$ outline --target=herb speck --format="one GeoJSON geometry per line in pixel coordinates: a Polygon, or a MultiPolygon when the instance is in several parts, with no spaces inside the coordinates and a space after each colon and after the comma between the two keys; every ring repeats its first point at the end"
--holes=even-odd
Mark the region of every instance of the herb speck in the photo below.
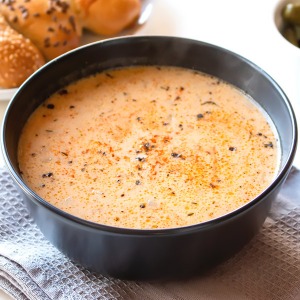
{"type": "Polygon", "coordinates": [[[51,172],[46,173],[42,174],[42,178],[49,178],[53,176],[53,173],[51,172]]]}

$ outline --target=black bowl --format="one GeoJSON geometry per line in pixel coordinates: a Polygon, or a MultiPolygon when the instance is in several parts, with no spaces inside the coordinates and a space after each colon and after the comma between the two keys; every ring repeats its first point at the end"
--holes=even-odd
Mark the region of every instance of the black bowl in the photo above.
{"type": "Polygon", "coordinates": [[[174,37],[149,36],[145,37],[127,37],[108,40],[88,45],[66,54],[48,63],[27,80],[20,88],[13,98],[6,112],[3,125],[2,148],[6,164],[14,180],[24,194],[24,199],[31,215],[47,239],[62,252],[75,261],[102,274],[127,279],[157,279],[190,275],[201,272],[229,257],[243,247],[260,229],[278,192],[289,172],[296,151],[297,137],[297,130],[295,117],[289,101],[284,93],[275,81],[259,67],[239,55],[219,47],[198,41],[174,37]],[[282,152],[279,172],[273,183],[260,195],[244,206],[228,214],[213,220],[190,226],[172,229],[140,230],[110,227],[80,219],[56,208],[37,195],[24,183],[18,167],[17,148],[21,131],[26,121],[35,108],[51,94],[73,81],[99,71],[115,67],[137,65],[154,65],[178,66],[198,70],[218,77],[234,85],[247,93],[263,107],[272,119],[278,131],[282,152]]]}

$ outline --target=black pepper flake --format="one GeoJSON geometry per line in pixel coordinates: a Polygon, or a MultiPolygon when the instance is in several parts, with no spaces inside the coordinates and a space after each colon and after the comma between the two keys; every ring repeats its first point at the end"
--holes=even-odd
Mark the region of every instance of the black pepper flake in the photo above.
{"type": "Polygon", "coordinates": [[[265,138],[266,138],[268,137],[260,132],[256,135],[259,136],[261,136],[265,138]]]}
{"type": "Polygon", "coordinates": [[[33,157],[36,157],[36,153],[31,153],[32,158],[33,157]]]}
{"type": "Polygon", "coordinates": [[[143,148],[147,153],[149,151],[151,146],[149,142],[148,142],[144,144],[143,143],[143,148]]]}
{"type": "Polygon", "coordinates": [[[74,109],[76,107],[74,105],[70,105],[69,107],[70,109],[74,109]]]}
{"type": "Polygon", "coordinates": [[[136,161],[137,160],[140,162],[144,162],[145,161],[145,157],[136,157],[136,161]]]}
{"type": "Polygon", "coordinates": [[[231,151],[236,151],[238,149],[235,147],[230,146],[229,149],[231,151]]]}
{"type": "Polygon", "coordinates": [[[55,105],[50,103],[51,104],[47,104],[46,108],[47,106],[47,109],[54,109],[55,107],[55,105]]]}
{"type": "Polygon", "coordinates": [[[142,204],[140,204],[140,208],[145,208],[146,206],[144,203],[142,204]]]}
{"type": "Polygon", "coordinates": [[[124,197],[125,196],[124,192],[122,195],[121,193],[121,197],[124,197]]]}
{"type": "Polygon", "coordinates": [[[200,113],[198,114],[197,115],[197,119],[200,119],[204,117],[204,115],[200,113]]]}
{"type": "Polygon", "coordinates": [[[264,144],[265,149],[266,148],[273,148],[274,146],[272,142],[268,142],[270,143],[264,144]]]}
{"type": "Polygon", "coordinates": [[[61,152],[61,153],[63,156],[67,156],[69,155],[65,152],[61,152]]]}
{"type": "Polygon", "coordinates": [[[163,122],[164,127],[165,126],[169,125],[169,123],[167,122],[163,122]]]}
{"type": "Polygon", "coordinates": [[[171,156],[175,158],[180,158],[181,156],[182,155],[174,152],[170,154],[172,155],[171,156]]]}
{"type": "Polygon", "coordinates": [[[42,174],[42,178],[49,178],[53,176],[53,173],[51,172],[46,173],[42,174]]]}
{"type": "Polygon", "coordinates": [[[195,214],[193,213],[188,213],[188,216],[193,216],[195,214]]]}
{"type": "Polygon", "coordinates": [[[142,184],[141,183],[141,181],[140,180],[136,180],[135,184],[138,185],[142,184]]]}
{"type": "Polygon", "coordinates": [[[67,164],[72,164],[74,162],[71,160],[67,162],[69,163],[67,164]]]}

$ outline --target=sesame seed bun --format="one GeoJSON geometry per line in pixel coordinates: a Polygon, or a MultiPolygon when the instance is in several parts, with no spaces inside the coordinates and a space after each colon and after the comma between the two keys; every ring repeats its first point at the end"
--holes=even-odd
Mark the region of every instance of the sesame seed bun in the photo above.
{"type": "Polygon", "coordinates": [[[5,88],[11,88],[20,86],[24,81],[24,80],[45,63],[45,61],[42,55],[35,45],[31,41],[15,31],[15,30],[11,28],[2,16],[0,16],[0,87],[5,88]]]}
{"type": "Polygon", "coordinates": [[[7,21],[15,30],[31,40],[39,49],[47,60],[50,60],[68,51],[77,47],[80,43],[81,27],[78,22],[75,14],[71,9],[69,1],[59,0],[32,0],[28,1],[20,0],[16,0],[12,1],[4,1],[0,2],[0,11],[7,21]]]}

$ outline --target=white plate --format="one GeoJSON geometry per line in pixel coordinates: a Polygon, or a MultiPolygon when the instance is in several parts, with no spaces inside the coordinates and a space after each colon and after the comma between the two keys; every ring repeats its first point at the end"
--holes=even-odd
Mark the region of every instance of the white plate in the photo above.
{"type": "MultiPolygon", "coordinates": [[[[130,28],[125,30],[116,36],[128,35],[131,35],[135,33],[145,24],[149,17],[152,11],[153,1],[154,0],[142,0],[142,6],[141,13],[139,17],[134,26],[130,28]]],[[[97,35],[89,32],[84,32],[81,41],[81,45],[83,45],[101,40],[105,39],[107,37],[97,35]]],[[[0,101],[10,101],[10,100],[19,88],[5,89],[1,89],[0,87],[0,101]]]]}
{"type": "Polygon", "coordinates": [[[1,89],[0,87],[0,101],[9,101],[13,96],[17,90],[17,88],[7,89],[1,89]]]}

